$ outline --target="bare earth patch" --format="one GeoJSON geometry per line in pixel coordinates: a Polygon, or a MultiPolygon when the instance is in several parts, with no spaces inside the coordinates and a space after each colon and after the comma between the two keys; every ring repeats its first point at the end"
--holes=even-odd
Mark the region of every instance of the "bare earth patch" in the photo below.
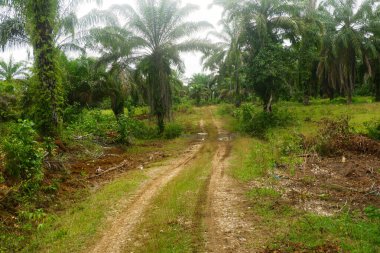
{"type": "Polygon", "coordinates": [[[368,155],[350,152],[346,152],[344,156],[326,157],[320,157],[316,155],[305,157],[303,165],[297,168],[294,174],[290,173],[289,170],[279,168],[274,171],[275,181],[266,179],[254,181],[250,185],[251,188],[273,188],[282,194],[282,199],[298,209],[324,216],[331,216],[337,214],[342,211],[352,209],[361,210],[371,205],[376,207],[380,207],[380,157],[373,155],[368,155]]]}

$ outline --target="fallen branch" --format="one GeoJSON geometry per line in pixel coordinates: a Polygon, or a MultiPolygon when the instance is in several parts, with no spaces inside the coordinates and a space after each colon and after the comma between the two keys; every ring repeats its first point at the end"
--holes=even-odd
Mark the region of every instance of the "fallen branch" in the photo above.
{"type": "Polygon", "coordinates": [[[128,160],[124,160],[123,162],[118,165],[114,167],[112,167],[108,169],[96,174],[89,177],[87,178],[90,179],[101,176],[105,174],[119,169],[123,167],[128,164],[129,161],[128,160]]]}

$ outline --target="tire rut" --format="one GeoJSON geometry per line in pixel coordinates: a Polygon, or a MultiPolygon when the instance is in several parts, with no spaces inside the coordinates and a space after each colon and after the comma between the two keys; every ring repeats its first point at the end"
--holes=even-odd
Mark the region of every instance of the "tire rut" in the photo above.
{"type": "Polygon", "coordinates": [[[244,198],[244,193],[234,180],[228,176],[225,172],[229,165],[230,153],[231,149],[230,138],[224,138],[229,135],[223,130],[220,122],[213,118],[214,125],[217,127],[219,136],[223,137],[218,139],[219,141],[217,150],[212,161],[212,171],[208,191],[205,222],[206,226],[206,252],[215,252],[219,253],[234,252],[253,252],[249,249],[248,240],[252,235],[252,224],[246,214],[246,204],[244,198]]]}

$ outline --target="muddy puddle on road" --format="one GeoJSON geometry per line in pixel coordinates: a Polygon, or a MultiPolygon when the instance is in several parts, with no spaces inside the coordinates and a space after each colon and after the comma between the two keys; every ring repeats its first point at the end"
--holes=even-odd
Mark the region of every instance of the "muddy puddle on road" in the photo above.
{"type": "Polygon", "coordinates": [[[227,133],[221,133],[219,134],[218,135],[218,141],[224,142],[228,142],[232,141],[234,137],[233,134],[227,133]]]}

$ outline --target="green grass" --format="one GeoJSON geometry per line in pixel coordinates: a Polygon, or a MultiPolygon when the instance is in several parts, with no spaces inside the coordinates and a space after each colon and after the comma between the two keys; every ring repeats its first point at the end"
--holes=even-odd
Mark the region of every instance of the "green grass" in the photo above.
{"type": "Polygon", "coordinates": [[[248,182],[256,178],[264,176],[268,174],[269,170],[273,168],[274,164],[271,147],[263,141],[259,140],[253,140],[246,138],[242,137],[234,141],[232,151],[231,171],[232,176],[244,182],[248,182]],[[249,150],[251,152],[246,152],[249,150]]]}
{"type": "Polygon", "coordinates": [[[292,224],[291,228],[287,234],[279,236],[277,243],[273,243],[272,247],[275,248],[281,245],[284,245],[284,242],[292,242],[296,244],[302,244],[305,248],[312,249],[327,243],[336,244],[341,248],[343,252],[362,252],[375,253],[380,251],[380,224],[379,220],[369,220],[354,214],[344,213],[340,215],[332,217],[325,217],[309,214],[305,214],[292,224]]]}
{"type": "Polygon", "coordinates": [[[360,133],[366,134],[365,122],[368,122],[380,119],[380,103],[361,103],[349,105],[343,104],[325,104],[316,102],[309,106],[305,106],[297,103],[282,102],[274,106],[281,107],[286,107],[290,112],[294,114],[299,122],[299,128],[300,132],[307,135],[316,133],[318,129],[318,125],[317,122],[324,118],[329,118],[331,119],[346,116],[350,117],[350,126],[356,131],[360,133]]]}
{"type": "Polygon", "coordinates": [[[129,174],[122,178],[118,179],[102,188],[98,191],[79,203],[74,205],[63,213],[55,216],[50,222],[44,224],[43,229],[37,231],[30,244],[22,252],[78,252],[86,248],[87,243],[95,241],[99,231],[103,228],[106,223],[106,219],[113,208],[117,208],[119,201],[131,195],[146,178],[143,172],[137,171],[129,174]]]}

